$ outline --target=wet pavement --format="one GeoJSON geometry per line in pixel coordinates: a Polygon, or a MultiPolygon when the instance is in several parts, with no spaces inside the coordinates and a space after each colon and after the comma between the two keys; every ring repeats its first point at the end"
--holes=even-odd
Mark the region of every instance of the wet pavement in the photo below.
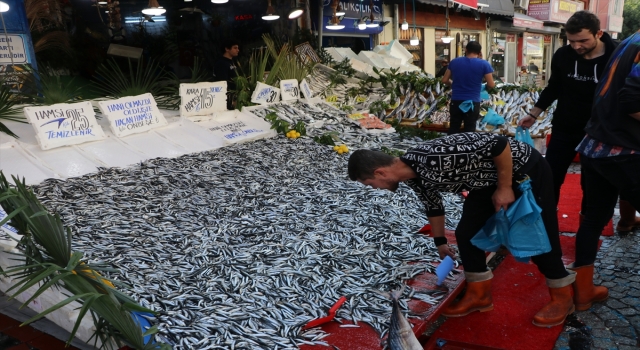
{"type": "MultiPolygon", "coordinates": [[[[587,311],[575,312],[568,321],[555,346],[556,350],[616,349],[625,350],[640,349],[640,344],[638,337],[640,329],[640,230],[622,236],[617,233],[611,237],[603,237],[603,244],[599,252],[596,264],[596,274],[594,278],[594,283],[609,287],[609,299],[600,303],[596,303],[587,311]]],[[[619,217],[614,215],[614,228],[619,217]]]]}
{"type": "MultiPolygon", "coordinates": [[[[609,299],[600,303],[595,303],[589,310],[576,312],[568,318],[563,331],[557,341],[554,350],[617,349],[621,350],[640,349],[640,342],[638,338],[640,330],[640,229],[627,234],[620,234],[615,232],[614,236],[608,237],[602,236],[603,243],[597,256],[594,283],[609,287],[609,299]]],[[[570,173],[579,173],[579,165],[573,164],[570,173]]],[[[619,219],[617,208],[613,220],[614,228],[619,219]]]]}

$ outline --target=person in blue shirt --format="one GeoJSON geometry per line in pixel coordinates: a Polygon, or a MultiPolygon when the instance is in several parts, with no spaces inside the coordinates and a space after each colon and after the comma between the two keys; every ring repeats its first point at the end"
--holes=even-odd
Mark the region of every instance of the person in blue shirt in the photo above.
{"type": "Polygon", "coordinates": [[[452,96],[450,106],[450,126],[448,134],[460,133],[462,122],[464,122],[464,132],[472,132],[476,130],[476,123],[479,116],[481,98],[480,96],[483,77],[486,81],[486,88],[491,90],[495,85],[492,75],[493,70],[489,63],[481,58],[482,46],[476,41],[472,41],[467,44],[465,56],[456,58],[451,61],[442,79],[443,83],[452,87],[452,96]]]}

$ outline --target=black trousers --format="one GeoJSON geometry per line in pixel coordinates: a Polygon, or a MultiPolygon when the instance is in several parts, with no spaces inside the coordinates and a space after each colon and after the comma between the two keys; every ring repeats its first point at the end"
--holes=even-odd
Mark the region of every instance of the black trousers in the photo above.
{"type": "MultiPolygon", "coordinates": [[[[553,191],[551,170],[544,158],[540,158],[526,174],[531,178],[532,191],[537,203],[543,209],[541,214],[552,249],[550,252],[535,256],[531,260],[535,263],[542,274],[549,279],[560,279],[568,275],[563,263],[558,230],[558,225],[555,200],[553,191]]],[[[473,245],[470,241],[491,216],[495,214],[494,206],[491,198],[496,189],[496,185],[484,188],[470,191],[464,203],[462,217],[455,232],[460,254],[466,272],[485,272],[486,268],[485,252],[473,245]]],[[[518,185],[514,177],[513,188],[517,199],[523,194],[517,189],[518,185]]]]}
{"type": "Polygon", "coordinates": [[[619,193],[625,193],[624,199],[628,200],[636,208],[640,208],[640,155],[635,154],[602,158],[595,158],[581,157],[583,189],[583,207],[582,211],[584,216],[576,236],[576,267],[593,264],[596,259],[600,234],[612,216],[619,193]]]}
{"type": "MultiPolygon", "coordinates": [[[[552,130],[552,133],[545,157],[551,169],[553,176],[553,180],[556,205],[558,204],[560,196],[560,189],[563,184],[569,167],[574,159],[577,152],[575,150],[584,137],[584,133],[569,133],[561,131],[552,130]]],[[[581,177],[581,186],[584,191],[584,185],[581,177]]]]}
{"type": "Polygon", "coordinates": [[[464,132],[474,132],[476,129],[476,124],[479,117],[480,107],[480,103],[474,101],[474,108],[465,113],[458,107],[465,101],[459,100],[452,100],[450,104],[450,127],[448,133],[448,135],[464,132]],[[464,129],[462,132],[460,128],[464,120],[464,129]]]}

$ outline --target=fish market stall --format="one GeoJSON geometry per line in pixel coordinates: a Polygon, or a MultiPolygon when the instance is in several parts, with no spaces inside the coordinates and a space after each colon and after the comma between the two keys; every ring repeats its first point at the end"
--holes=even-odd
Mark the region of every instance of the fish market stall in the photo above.
{"type": "MultiPolygon", "coordinates": [[[[422,203],[406,185],[395,192],[375,190],[348,179],[346,172],[349,151],[362,148],[375,149],[397,155],[425,140],[407,130],[406,123],[418,126],[445,121],[449,91],[429,76],[374,69],[379,80],[344,78],[340,70],[316,64],[309,77],[297,81],[306,97],[291,94],[294,90],[280,81],[281,89],[261,83],[254,92],[252,105],[228,112],[220,101],[227,89],[217,83],[184,84],[179,112],[158,109],[152,94],[93,102],[101,110],[83,109],[94,133],[82,134],[90,140],[68,144],[41,135],[59,135],[50,129],[70,127],[64,119],[55,123],[32,119],[34,129],[15,126],[20,140],[0,139],[0,168],[4,173],[21,175],[47,210],[60,216],[62,224],[73,232],[72,250],[82,252],[88,264],[104,264],[116,270],[103,272],[105,279],[130,287],[123,290],[138,304],[156,313],[145,318],[158,328],[152,339],[179,349],[224,349],[228,348],[285,349],[331,347],[358,349],[382,349],[388,333],[393,302],[379,293],[401,288],[398,306],[407,313],[416,333],[423,333],[440,308],[456,294],[462,279],[459,268],[452,271],[442,287],[436,288],[434,271],[441,262],[432,239],[418,232],[427,222],[422,203]],[[347,299],[335,312],[336,320],[316,328],[304,329],[310,321],[327,316],[327,311],[343,297],[347,299]],[[128,103],[144,110],[140,117],[127,116],[128,103]],[[302,88],[308,80],[309,90],[302,88]]],[[[505,115],[507,127],[490,131],[509,133],[522,110],[536,98],[535,93],[506,87],[491,96],[485,103],[505,115]]],[[[455,228],[462,212],[463,196],[449,193],[446,198],[446,227],[455,228]]],[[[84,320],[82,337],[85,341],[91,333],[91,320],[84,320]]],[[[73,326],[70,315],[53,317],[68,328],[73,326]]],[[[79,305],[71,304],[63,311],[69,313],[79,305]]],[[[536,130],[546,131],[545,118],[536,130]]],[[[34,106],[33,115],[47,109],[34,106]]],[[[487,130],[481,121],[478,130],[487,130]]]]}

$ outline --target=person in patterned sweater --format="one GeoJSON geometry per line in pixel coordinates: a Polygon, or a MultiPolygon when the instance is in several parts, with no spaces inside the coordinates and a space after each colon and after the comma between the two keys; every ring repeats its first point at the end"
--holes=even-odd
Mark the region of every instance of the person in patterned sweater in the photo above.
{"type": "Polygon", "coordinates": [[[440,257],[450,256],[455,257],[444,236],[445,210],[441,196],[442,192],[458,193],[462,191],[469,192],[464,204],[462,216],[455,233],[467,283],[467,291],[463,298],[445,308],[442,314],[449,317],[461,317],[475,311],[483,312],[492,310],[491,284],[492,274],[486,265],[485,252],[473,245],[470,240],[501,207],[505,209],[520,196],[517,181],[527,176],[531,179],[532,192],[542,210],[541,216],[552,248],[550,252],[531,257],[534,263],[546,278],[552,300],[534,316],[533,323],[541,328],[562,324],[567,316],[575,310],[571,291],[576,272],[565,270],[560,245],[553,184],[550,168],[539,152],[528,145],[510,138],[493,134],[470,132],[450,135],[428,141],[410,150],[402,157],[394,157],[374,150],[357,150],[349,157],[348,172],[350,179],[375,188],[396,191],[401,181],[414,190],[425,207],[440,257]]]}

